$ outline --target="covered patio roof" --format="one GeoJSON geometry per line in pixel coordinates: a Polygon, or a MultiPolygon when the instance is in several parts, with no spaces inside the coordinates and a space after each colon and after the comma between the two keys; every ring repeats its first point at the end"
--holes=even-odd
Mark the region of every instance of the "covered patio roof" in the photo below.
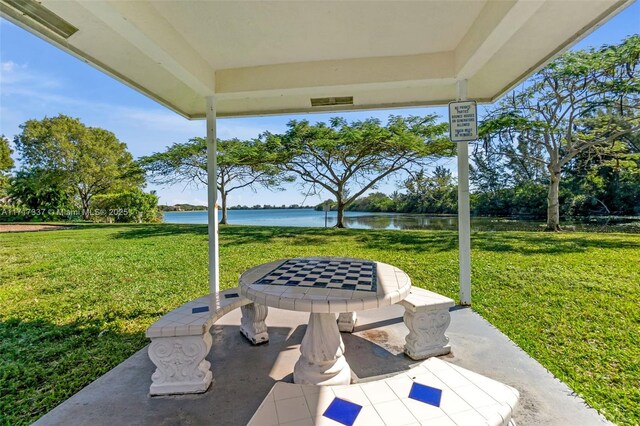
{"type": "Polygon", "coordinates": [[[217,117],[442,105],[456,98],[456,81],[468,80],[467,96],[480,102],[492,102],[556,55],[628,5],[633,0],[500,0],[385,2],[357,1],[340,2],[316,1],[277,2],[265,1],[110,1],[0,0],[3,16],[114,77],[187,118],[204,118],[206,114],[206,96],[216,95],[217,117]]]}

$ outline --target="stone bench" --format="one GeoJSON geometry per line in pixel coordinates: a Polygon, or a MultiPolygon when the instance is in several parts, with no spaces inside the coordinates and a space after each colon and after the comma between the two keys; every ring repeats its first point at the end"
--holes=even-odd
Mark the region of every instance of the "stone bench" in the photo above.
{"type": "Polygon", "coordinates": [[[274,385],[249,422],[251,426],[302,425],[330,425],[347,424],[357,426],[365,426],[411,424],[427,424],[485,426],[505,426],[509,424],[520,395],[516,389],[481,375],[436,358],[430,358],[412,369],[384,379],[343,386],[314,386],[279,382],[274,385]]]}
{"type": "Polygon", "coordinates": [[[152,383],[150,387],[150,395],[158,395],[195,393],[205,392],[213,380],[209,362],[205,359],[211,349],[212,339],[209,330],[216,321],[239,306],[243,313],[240,330],[252,343],[256,344],[268,341],[267,328],[264,321],[267,314],[267,306],[257,305],[241,296],[236,287],[213,295],[206,295],[184,304],[163,316],[147,329],[146,336],[152,340],[147,351],[151,360],[157,367],[152,376],[152,383]]]}
{"type": "Polygon", "coordinates": [[[415,360],[419,360],[449,353],[451,349],[448,338],[445,334],[451,319],[449,309],[456,304],[452,299],[419,287],[412,287],[409,295],[403,300],[398,303],[405,308],[404,322],[410,332],[406,337],[404,351],[406,355],[415,360]]]}
{"type": "MultiPolygon", "coordinates": [[[[404,321],[409,331],[406,340],[404,351],[411,358],[415,360],[425,359],[434,356],[447,354],[451,350],[448,337],[444,334],[450,323],[450,316],[449,309],[456,304],[452,299],[424,289],[412,286],[410,293],[406,298],[398,303],[405,308],[404,321]]],[[[338,321],[338,327],[341,332],[353,332],[356,321],[356,312],[348,312],[339,314],[338,321]]]]}

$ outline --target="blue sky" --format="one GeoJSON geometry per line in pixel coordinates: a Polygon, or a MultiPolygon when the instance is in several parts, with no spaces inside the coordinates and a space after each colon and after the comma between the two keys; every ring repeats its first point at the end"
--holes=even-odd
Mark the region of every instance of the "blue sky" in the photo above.
{"type": "MultiPolygon", "coordinates": [[[[0,132],[11,140],[19,131],[19,125],[32,118],[41,118],[61,113],[78,118],[87,125],[108,129],[125,142],[135,158],[159,151],[176,142],[186,142],[190,137],[206,135],[204,121],[189,121],[31,34],[0,18],[0,132]]],[[[283,131],[291,118],[306,118],[312,121],[322,121],[338,114],[352,120],[375,116],[385,121],[389,114],[416,115],[435,113],[445,117],[445,108],[416,108],[409,109],[330,114],[297,115],[226,119],[218,119],[218,138],[251,138],[266,130],[277,132],[283,131]]],[[[640,3],[636,2],[577,44],[573,49],[617,43],[629,35],[640,33],[640,3]]],[[[284,190],[276,193],[260,188],[256,194],[249,190],[238,191],[229,196],[229,204],[285,204],[302,203],[305,197],[294,184],[284,190]]],[[[164,187],[148,185],[147,189],[156,189],[162,204],[188,203],[206,204],[206,193],[204,189],[179,185],[164,187]]],[[[380,186],[381,191],[390,192],[397,188],[395,179],[380,186]]],[[[322,197],[309,197],[305,204],[317,204],[322,197]]],[[[452,159],[444,163],[455,173],[456,161],[452,159]]]]}

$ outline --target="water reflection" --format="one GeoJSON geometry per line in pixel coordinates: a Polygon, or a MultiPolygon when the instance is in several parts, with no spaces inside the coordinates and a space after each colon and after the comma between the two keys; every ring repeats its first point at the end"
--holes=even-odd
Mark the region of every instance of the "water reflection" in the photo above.
{"type": "MultiPolygon", "coordinates": [[[[357,216],[345,216],[345,224],[348,228],[365,229],[394,229],[398,230],[411,229],[457,230],[458,222],[456,216],[430,216],[414,214],[362,214],[357,216]]],[[[603,218],[592,218],[581,220],[567,220],[562,222],[562,226],[579,231],[622,232],[640,232],[640,218],[601,217],[603,218]]],[[[545,227],[545,222],[540,220],[534,220],[507,218],[471,217],[471,228],[475,231],[495,231],[518,230],[526,231],[541,230],[545,227]]]]}
{"type": "Polygon", "coordinates": [[[345,225],[350,228],[371,229],[394,229],[398,230],[411,229],[457,230],[457,217],[438,217],[421,215],[399,214],[380,214],[378,215],[366,215],[350,217],[345,217],[345,225]]]}

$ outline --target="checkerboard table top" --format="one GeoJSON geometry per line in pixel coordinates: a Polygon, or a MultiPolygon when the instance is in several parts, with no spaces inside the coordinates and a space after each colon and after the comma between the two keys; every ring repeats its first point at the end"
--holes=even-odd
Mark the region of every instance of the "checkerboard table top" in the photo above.
{"type": "Polygon", "coordinates": [[[336,312],[359,311],[397,303],[408,295],[411,285],[409,277],[399,269],[384,263],[352,258],[324,257],[286,259],[257,266],[243,273],[240,279],[240,290],[243,296],[257,303],[283,309],[323,313],[336,312]]]}
{"type": "Polygon", "coordinates": [[[312,259],[303,258],[286,260],[253,284],[294,286],[324,288],[330,288],[376,292],[377,283],[376,276],[376,266],[374,262],[364,260],[360,261],[353,261],[337,259],[312,259]]]}

